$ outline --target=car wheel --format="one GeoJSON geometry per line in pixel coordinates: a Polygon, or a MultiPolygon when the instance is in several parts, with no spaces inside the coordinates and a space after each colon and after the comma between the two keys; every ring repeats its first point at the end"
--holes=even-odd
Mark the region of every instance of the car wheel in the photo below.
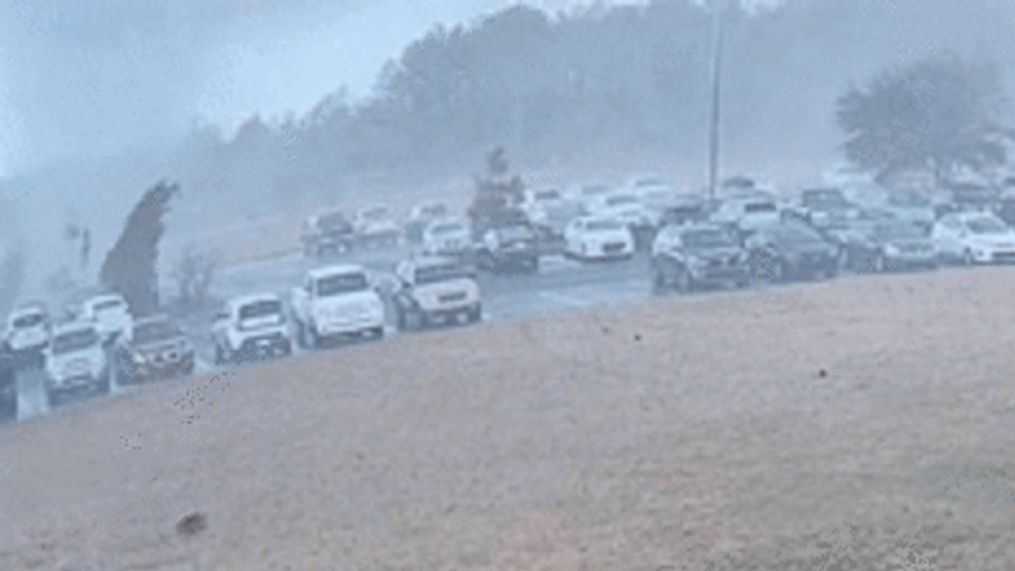
{"type": "Polygon", "coordinates": [[[322,339],[316,329],[315,325],[310,325],[306,328],[308,332],[308,344],[309,348],[320,348],[322,344],[322,339]]]}
{"type": "Polygon", "coordinates": [[[659,294],[666,293],[669,287],[668,281],[664,271],[661,268],[657,267],[653,269],[653,275],[652,284],[654,293],[659,294]]]}
{"type": "Polygon", "coordinates": [[[963,266],[972,266],[976,263],[971,250],[967,248],[963,252],[961,260],[963,266]]]}
{"type": "Polygon", "coordinates": [[[101,375],[96,384],[96,388],[95,392],[99,395],[106,395],[110,394],[111,390],[111,379],[109,371],[107,371],[101,375]]]}
{"type": "Polygon", "coordinates": [[[214,357],[214,361],[217,366],[224,365],[226,361],[224,353],[222,347],[216,342],[214,350],[215,352],[214,357]]]}
{"type": "Polygon", "coordinates": [[[470,310],[468,314],[469,322],[474,323],[480,322],[482,319],[482,305],[477,305],[476,307],[470,310]]]}
{"type": "Polygon", "coordinates": [[[298,346],[302,349],[307,349],[307,341],[306,328],[304,324],[300,321],[296,320],[296,342],[298,346]]]}
{"type": "Polygon", "coordinates": [[[692,277],[689,271],[685,269],[678,274],[676,285],[676,289],[682,293],[690,293],[693,289],[694,286],[692,277]]]}
{"type": "Polygon", "coordinates": [[[46,396],[47,406],[51,409],[58,407],[62,404],[62,392],[54,388],[46,390],[46,396]]]}
{"type": "Polygon", "coordinates": [[[887,268],[887,263],[884,254],[879,253],[874,257],[873,268],[874,273],[884,273],[887,268]]]}

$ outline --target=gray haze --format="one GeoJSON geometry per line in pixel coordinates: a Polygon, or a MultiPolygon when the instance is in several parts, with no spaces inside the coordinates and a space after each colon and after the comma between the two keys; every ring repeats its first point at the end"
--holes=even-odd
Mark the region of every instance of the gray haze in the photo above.
{"type": "MultiPolygon", "coordinates": [[[[703,172],[709,18],[695,0],[656,0],[647,6],[541,1],[540,8],[571,7],[567,14],[545,19],[519,8],[484,20],[512,2],[501,0],[357,1],[298,0],[281,4],[250,0],[193,0],[153,3],[2,0],[0,98],[0,167],[14,177],[6,183],[38,248],[56,248],[64,223],[95,227],[96,252],[103,253],[115,238],[124,217],[144,188],[165,177],[180,182],[184,195],[170,232],[267,216],[282,207],[299,212],[339,200],[356,200],[355,192],[381,177],[380,189],[411,191],[430,183],[467,178],[490,147],[503,143],[522,170],[561,172],[660,170],[697,185],[703,172]],[[453,65],[472,78],[467,86],[454,84],[453,65]],[[429,95],[458,93],[451,88],[467,90],[442,103],[429,95]]],[[[1015,6],[1002,0],[850,0],[801,0],[731,19],[723,117],[724,169],[759,171],[773,180],[797,181],[840,159],[841,134],[834,121],[835,100],[851,85],[866,82],[877,70],[945,51],[1010,67],[1015,6]]]]}

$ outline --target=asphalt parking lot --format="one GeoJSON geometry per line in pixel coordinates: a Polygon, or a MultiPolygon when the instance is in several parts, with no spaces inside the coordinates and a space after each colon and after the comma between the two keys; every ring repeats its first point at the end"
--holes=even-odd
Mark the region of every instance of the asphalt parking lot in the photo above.
{"type": "MultiPolygon", "coordinates": [[[[503,275],[479,274],[484,304],[484,321],[511,320],[539,314],[580,309],[606,304],[637,300],[651,295],[647,255],[642,253],[630,260],[584,263],[553,255],[543,257],[539,273],[529,275],[503,275]]],[[[261,292],[277,293],[287,300],[289,290],[300,282],[308,269],[328,263],[349,262],[363,265],[370,272],[372,281],[383,289],[393,282],[392,272],[396,263],[410,254],[410,249],[404,247],[396,249],[360,252],[336,260],[311,260],[296,254],[223,268],[216,280],[214,290],[215,296],[225,299],[233,296],[261,292]]],[[[41,369],[26,369],[19,372],[19,420],[26,420],[49,411],[41,369]]],[[[197,350],[197,372],[202,375],[214,372],[213,349],[209,335],[210,311],[193,315],[185,320],[187,331],[197,350]]],[[[114,374],[111,385],[112,396],[139,390],[136,386],[124,387],[118,384],[114,374]]],[[[68,399],[60,408],[73,407],[98,397],[83,395],[81,399],[68,399]]],[[[387,336],[398,335],[389,311],[387,336]]],[[[296,347],[296,358],[304,351],[296,347]]]]}

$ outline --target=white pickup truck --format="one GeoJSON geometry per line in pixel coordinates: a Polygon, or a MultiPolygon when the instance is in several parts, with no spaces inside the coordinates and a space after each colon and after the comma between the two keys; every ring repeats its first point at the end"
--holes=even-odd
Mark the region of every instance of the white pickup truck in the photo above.
{"type": "Polygon", "coordinates": [[[55,406],[63,395],[72,391],[87,390],[100,394],[108,394],[110,390],[110,380],[108,364],[100,333],[92,322],[78,321],[56,327],[53,331],[49,347],[44,351],[45,359],[45,386],[47,398],[50,406],[55,406]]]}
{"type": "Polygon", "coordinates": [[[383,337],[385,316],[384,305],[379,295],[370,285],[365,270],[358,265],[334,265],[310,270],[307,274],[302,285],[293,289],[291,296],[291,309],[296,328],[297,342],[304,347],[319,347],[327,340],[351,337],[369,337],[379,339],[383,337]]]}
{"type": "Polygon", "coordinates": [[[251,359],[286,356],[291,353],[291,339],[282,300],[277,295],[265,293],[245,296],[230,299],[214,317],[212,327],[212,338],[215,349],[215,363],[220,365],[230,361],[239,361],[251,359]]]}
{"type": "Polygon", "coordinates": [[[479,287],[475,280],[472,269],[453,259],[437,257],[421,257],[403,261],[396,270],[397,285],[392,297],[399,330],[419,329],[430,325],[458,323],[471,323],[480,321],[482,316],[482,305],[479,287]]]}

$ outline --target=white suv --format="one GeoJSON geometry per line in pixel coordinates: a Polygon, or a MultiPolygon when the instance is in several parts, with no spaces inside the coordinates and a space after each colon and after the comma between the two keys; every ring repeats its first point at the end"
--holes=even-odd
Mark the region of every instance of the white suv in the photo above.
{"type": "Polygon", "coordinates": [[[8,318],[5,334],[5,339],[8,347],[15,355],[24,356],[41,356],[42,351],[49,342],[50,326],[49,317],[45,307],[40,304],[33,303],[19,306],[12,311],[8,318]]]}
{"type": "Polygon", "coordinates": [[[95,393],[106,394],[110,389],[109,372],[105,350],[103,346],[101,337],[94,324],[89,322],[75,322],[58,326],[54,329],[49,346],[45,351],[46,393],[51,406],[57,403],[60,397],[65,393],[82,389],[92,389],[95,393]]]}
{"type": "Polygon", "coordinates": [[[230,361],[240,361],[255,358],[285,356],[291,354],[291,339],[282,300],[274,294],[258,294],[234,298],[226,302],[225,306],[214,317],[212,328],[212,338],[215,349],[215,362],[220,365],[230,361]]]}
{"type": "Polygon", "coordinates": [[[122,335],[128,335],[133,321],[126,301],[121,295],[114,293],[98,295],[88,299],[82,304],[81,318],[94,322],[97,331],[105,344],[109,345],[122,335]]]}

